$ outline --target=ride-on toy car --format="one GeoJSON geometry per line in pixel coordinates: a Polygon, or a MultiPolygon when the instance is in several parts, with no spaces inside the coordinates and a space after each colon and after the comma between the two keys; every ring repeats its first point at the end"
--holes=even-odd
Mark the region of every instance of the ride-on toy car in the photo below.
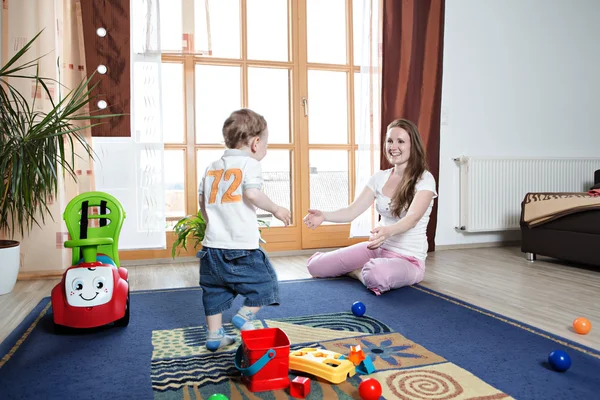
{"type": "Polygon", "coordinates": [[[105,254],[98,253],[98,249],[102,248],[110,255],[118,254],[117,249],[118,238],[125,214],[120,204],[114,197],[102,192],[89,192],[78,196],[70,202],[63,216],[72,239],[65,241],[64,246],[72,249],[74,264],[65,271],[61,281],[52,289],[51,298],[54,323],[58,331],[66,327],[73,328],[94,328],[113,323],[118,326],[127,326],[130,318],[130,301],[127,269],[118,265],[118,256],[117,261],[105,254]],[[96,214],[88,215],[88,210],[92,207],[98,207],[102,210],[96,214]],[[95,219],[99,220],[99,224],[90,224],[89,221],[95,219]]]}
{"type": "Polygon", "coordinates": [[[118,326],[127,326],[129,322],[130,305],[129,296],[128,271],[123,267],[117,268],[107,256],[100,256],[96,260],[96,250],[98,245],[104,245],[112,243],[112,238],[95,238],[66,241],[64,247],[82,247],[84,255],[84,261],[66,270],[60,283],[53,288],[51,297],[54,322],[58,327],[85,328],[99,327],[113,322],[118,326]]]}

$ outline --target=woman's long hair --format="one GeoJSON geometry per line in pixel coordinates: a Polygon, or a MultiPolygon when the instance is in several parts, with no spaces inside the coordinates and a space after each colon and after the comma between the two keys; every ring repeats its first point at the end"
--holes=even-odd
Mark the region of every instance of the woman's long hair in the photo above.
{"type": "Polygon", "coordinates": [[[426,153],[420,134],[416,125],[411,121],[404,119],[397,119],[390,123],[387,128],[388,132],[391,128],[398,127],[403,129],[409,134],[411,147],[410,156],[406,168],[403,174],[403,178],[399,186],[397,187],[392,199],[390,206],[391,211],[394,216],[399,217],[404,210],[409,208],[411,203],[414,199],[416,183],[421,177],[427,168],[426,153]]]}

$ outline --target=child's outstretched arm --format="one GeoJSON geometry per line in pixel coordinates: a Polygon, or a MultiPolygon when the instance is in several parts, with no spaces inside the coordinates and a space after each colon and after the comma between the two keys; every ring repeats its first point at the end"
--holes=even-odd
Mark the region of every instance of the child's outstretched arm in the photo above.
{"type": "Polygon", "coordinates": [[[351,222],[369,208],[373,203],[375,196],[373,192],[369,187],[365,187],[365,188],[352,204],[347,207],[334,211],[326,212],[318,210],[309,209],[307,214],[304,219],[305,223],[309,228],[314,229],[320,225],[324,221],[340,223],[344,223],[351,222]]]}
{"type": "Polygon", "coordinates": [[[260,190],[256,188],[249,188],[244,191],[244,195],[248,200],[251,203],[255,206],[271,213],[278,219],[282,221],[287,227],[291,222],[291,216],[290,211],[283,207],[277,205],[269,199],[269,197],[260,190]]]}

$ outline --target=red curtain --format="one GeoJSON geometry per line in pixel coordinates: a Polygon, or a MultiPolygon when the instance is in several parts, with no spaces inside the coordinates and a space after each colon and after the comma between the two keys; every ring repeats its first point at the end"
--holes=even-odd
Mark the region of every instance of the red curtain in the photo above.
{"type": "MultiPolygon", "coordinates": [[[[406,118],[417,124],[425,145],[429,170],[435,178],[438,188],[441,99],[443,43],[445,0],[383,0],[382,74],[382,122],[381,143],[385,143],[386,126],[396,118],[406,118]]],[[[429,251],[435,251],[435,233],[437,221],[437,201],[435,201],[427,231],[429,251]]],[[[386,169],[391,167],[382,151],[381,158],[381,169],[386,169]]]]}
{"type": "Polygon", "coordinates": [[[90,109],[97,114],[123,114],[120,116],[107,119],[100,124],[91,128],[93,137],[131,137],[130,116],[130,100],[131,96],[130,77],[130,0],[81,0],[81,6],[83,29],[83,38],[85,45],[86,70],[89,77],[101,65],[106,66],[107,71],[104,75],[97,72],[90,85],[97,84],[91,94],[94,99],[90,104],[90,109]],[[105,109],[98,110],[96,103],[100,100],[104,100],[108,104],[105,109]],[[97,29],[103,27],[106,31],[106,36],[98,36],[97,29]]]}

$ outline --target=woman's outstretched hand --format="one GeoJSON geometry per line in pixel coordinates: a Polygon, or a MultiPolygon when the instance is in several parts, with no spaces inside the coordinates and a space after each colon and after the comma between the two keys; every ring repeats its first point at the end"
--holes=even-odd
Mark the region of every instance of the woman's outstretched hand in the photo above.
{"type": "Polygon", "coordinates": [[[308,228],[310,229],[314,229],[318,227],[323,221],[324,223],[325,218],[323,214],[320,210],[309,209],[308,214],[304,217],[303,221],[308,228]]]}
{"type": "Polygon", "coordinates": [[[388,237],[390,237],[392,234],[391,228],[387,226],[380,226],[375,228],[371,231],[371,235],[369,239],[368,248],[372,250],[380,247],[388,237]]]}

